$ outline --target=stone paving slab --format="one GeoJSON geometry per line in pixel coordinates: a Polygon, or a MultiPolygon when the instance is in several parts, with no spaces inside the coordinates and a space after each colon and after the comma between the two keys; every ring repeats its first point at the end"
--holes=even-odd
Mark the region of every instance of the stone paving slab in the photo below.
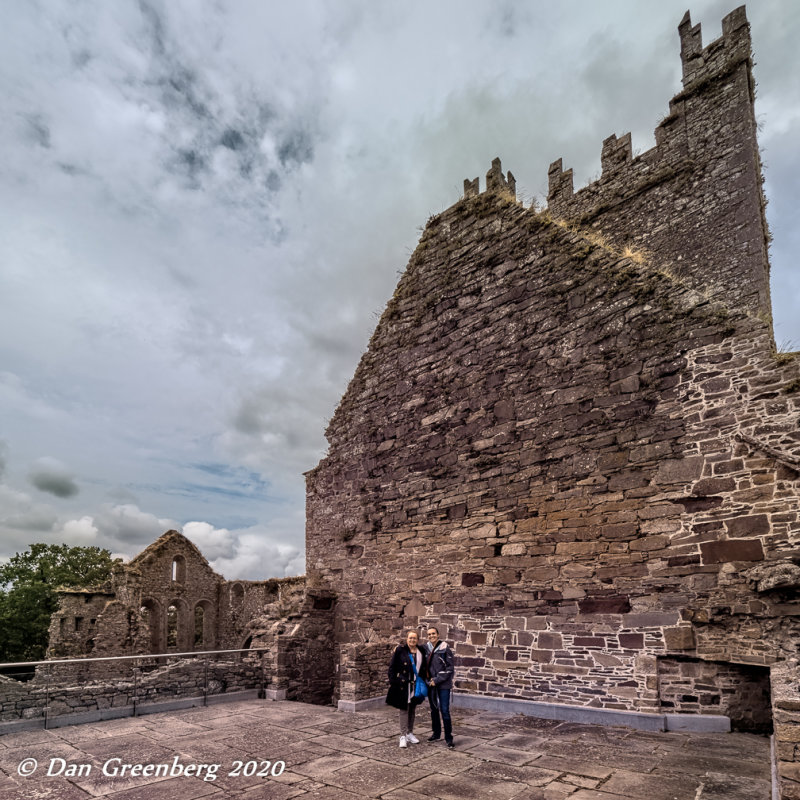
{"type": "Polygon", "coordinates": [[[421,743],[400,750],[394,710],[383,708],[348,715],[333,709],[283,701],[248,700],[59,729],[0,734],[0,800],[86,800],[102,796],[118,800],[179,800],[239,798],[246,800],[419,800],[420,796],[434,800],[666,800],[770,800],[769,742],[765,737],[743,734],[656,733],[535,719],[518,715],[454,710],[455,750],[448,750],[442,742],[428,743],[427,714],[420,714],[416,727],[421,743]],[[35,757],[39,767],[30,778],[17,774],[21,761],[35,757]],[[69,767],[53,777],[46,774],[51,759],[63,758],[69,767]],[[107,775],[102,772],[110,758],[113,769],[129,763],[127,774],[107,775]],[[191,765],[195,774],[182,774],[191,765]]]}

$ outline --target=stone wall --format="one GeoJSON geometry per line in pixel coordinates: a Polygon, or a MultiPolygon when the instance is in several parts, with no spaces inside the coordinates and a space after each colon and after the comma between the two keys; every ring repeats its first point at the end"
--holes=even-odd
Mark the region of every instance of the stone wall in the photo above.
{"type": "Polygon", "coordinates": [[[68,658],[91,654],[94,649],[97,630],[97,620],[107,606],[115,597],[112,591],[104,592],[87,590],[76,590],[61,595],[59,613],[51,617],[48,654],[50,658],[68,658]]]}
{"type": "Polygon", "coordinates": [[[552,171],[549,210],[524,209],[514,198],[514,181],[494,162],[481,195],[476,181],[466,181],[464,199],[430,220],[327,431],[329,454],[307,476],[307,571],[309,580],[336,593],[336,640],[341,650],[338,697],[356,700],[386,691],[378,647],[368,671],[354,667],[365,644],[395,641],[403,627],[442,622],[455,642],[459,686],[472,692],[641,711],[662,711],[657,663],[664,657],[767,666],[796,655],[800,546],[800,364],[796,354],[776,354],[769,315],[766,233],[753,111],[749,29],[740,9],[723,22],[723,38],[703,49],[687,18],[680,27],[685,83],[657,134],[657,148],[633,160],[627,139],[604,143],[602,179],[576,194],[561,167],[552,171]]]}
{"type": "Polygon", "coordinates": [[[800,800],[800,678],[800,663],[796,658],[774,666],[771,671],[772,695],[772,707],[775,730],[775,753],[782,800],[800,800]]]}
{"type": "Polygon", "coordinates": [[[383,695],[388,691],[388,667],[394,650],[400,642],[400,638],[398,641],[350,644],[341,645],[339,651],[334,699],[339,700],[351,701],[383,695]]]}
{"type": "Polygon", "coordinates": [[[336,649],[334,644],[333,625],[336,598],[329,592],[307,588],[304,583],[298,581],[292,593],[285,591],[282,599],[267,607],[250,625],[252,632],[252,646],[269,648],[264,656],[264,671],[268,687],[285,693],[287,699],[327,705],[333,699],[336,649]]]}
{"type": "Polygon", "coordinates": [[[221,694],[263,687],[264,678],[259,659],[210,659],[206,666],[203,659],[185,659],[162,666],[155,665],[136,667],[137,677],[133,675],[134,665],[126,662],[115,662],[115,679],[95,680],[75,674],[61,674],[65,669],[54,665],[52,678],[41,675],[34,681],[23,683],[0,677],[0,721],[44,717],[46,706],[50,717],[67,714],[146,704],[163,700],[221,694]]]}

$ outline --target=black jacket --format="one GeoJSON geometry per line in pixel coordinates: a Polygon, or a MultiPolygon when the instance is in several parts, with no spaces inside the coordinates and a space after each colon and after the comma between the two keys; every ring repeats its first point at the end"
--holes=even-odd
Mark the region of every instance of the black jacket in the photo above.
{"type": "Polygon", "coordinates": [[[445,689],[452,689],[454,673],[454,660],[453,653],[445,641],[440,640],[432,653],[430,649],[430,643],[426,644],[425,652],[426,660],[426,668],[430,676],[434,681],[437,687],[445,689]]]}
{"type": "MultiPolygon", "coordinates": [[[[399,709],[408,709],[408,703],[409,685],[414,683],[415,678],[411,660],[411,651],[405,643],[395,648],[388,670],[389,688],[385,703],[399,709]]],[[[419,676],[427,681],[428,675],[426,665],[426,652],[420,648],[422,655],[419,676]]]]}

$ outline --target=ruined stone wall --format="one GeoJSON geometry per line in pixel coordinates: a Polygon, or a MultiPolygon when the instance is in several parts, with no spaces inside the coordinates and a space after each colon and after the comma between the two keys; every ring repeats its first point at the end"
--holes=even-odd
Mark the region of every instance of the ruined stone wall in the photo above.
{"type": "Polygon", "coordinates": [[[655,263],[665,266],[700,291],[710,292],[732,306],[768,313],[771,309],[769,295],[768,241],[753,102],[754,93],[750,33],[743,6],[722,20],[723,35],[703,49],[699,25],[692,27],[688,13],[679,27],[684,89],[669,102],[669,112],[656,129],[656,146],[634,158],[630,134],[606,138],[602,147],[602,178],[573,194],[572,170],[563,171],[561,159],[550,166],[548,207],[554,214],[601,231],[620,247],[629,246],[647,249],[655,263]]]}
{"type": "Polygon", "coordinates": [[[265,607],[261,614],[249,623],[253,647],[268,648],[262,657],[267,688],[283,692],[287,699],[326,705],[333,700],[336,650],[333,633],[334,629],[335,597],[330,592],[307,586],[304,578],[289,578],[281,581],[279,594],[275,601],[265,607]]]}
{"type": "Polygon", "coordinates": [[[137,678],[133,677],[133,664],[116,664],[116,676],[114,680],[97,680],[80,674],[64,675],[64,668],[52,666],[52,681],[39,680],[23,683],[0,677],[0,721],[44,717],[46,706],[50,717],[67,714],[138,705],[178,698],[220,694],[262,688],[264,679],[260,665],[257,661],[233,659],[212,659],[207,665],[199,659],[180,661],[145,671],[137,669],[137,678]]]}
{"type": "MultiPolygon", "coordinates": [[[[606,143],[602,180],[573,196],[552,172],[550,211],[526,210],[514,201],[513,180],[493,164],[484,195],[468,180],[464,199],[430,221],[328,428],[329,454],[307,477],[307,569],[309,577],[337,593],[336,636],[344,666],[359,643],[390,640],[405,626],[444,619],[457,656],[458,688],[480,693],[642,711],[660,711],[657,658],[671,655],[738,664],[770,665],[798,652],[786,615],[797,607],[797,581],[759,589],[751,575],[755,565],[787,571],[799,556],[800,365],[796,356],[775,354],[769,315],[765,230],[753,117],[748,31],[741,11],[726,18],[722,40],[697,50],[700,30],[681,24],[686,82],[660,132],[656,151],[634,162],[627,148],[606,143]],[[689,159],[679,176],[652,164],[669,152],[689,159]]],[[[341,667],[342,693],[364,698],[377,684],[341,667]]]]}
{"type": "MultiPolygon", "coordinates": [[[[168,531],[129,563],[115,565],[111,581],[101,587],[64,590],[60,592],[60,607],[51,620],[48,658],[111,656],[218,649],[237,649],[249,646],[252,621],[264,614],[264,609],[281,600],[281,593],[303,592],[304,578],[272,579],[264,581],[226,581],[212,570],[198,549],[178,531],[168,531]]],[[[96,663],[91,668],[98,677],[115,667],[96,663]]]]}
{"type": "Polygon", "coordinates": [[[282,582],[297,580],[295,579],[274,579],[266,581],[226,581],[220,587],[219,637],[220,647],[234,649],[245,647],[250,634],[249,623],[264,613],[265,607],[277,601],[282,582]]]}
{"type": "Polygon", "coordinates": [[[218,648],[219,607],[221,576],[214,572],[197,548],[187,539],[176,532],[168,532],[131,561],[129,570],[138,570],[137,585],[140,606],[153,605],[147,621],[152,633],[152,642],[155,652],[163,644],[161,651],[185,652],[196,649],[214,649],[218,648]],[[195,627],[195,610],[199,604],[203,609],[204,624],[202,641],[196,644],[195,627]],[[170,605],[177,609],[177,631],[174,637],[169,634],[167,617],[170,605]]]}
{"type": "MultiPolygon", "coordinates": [[[[799,537],[797,474],[736,436],[743,434],[796,458],[797,362],[773,357],[770,326],[747,312],[708,301],[678,279],[495,194],[466,199],[431,222],[327,432],[331,453],[308,477],[308,571],[338,592],[337,638],[341,645],[368,640],[373,633],[388,638],[423,615],[407,611],[417,599],[430,619],[455,614],[448,636],[456,637],[461,687],[480,692],[643,710],[658,709],[655,655],[686,648],[682,628],[692,629],[692,609],[723,608],[772,616],[769,598],[757,600],[740,570],[753,563],[790,557],[799,537]]],[[[761,664],[777,658],[776,643],[743,636],[737,659],[761,664]]]]}
{"type": "Polygon", "coordinates": [[[59,611],[51,616],[48,657],[55,658],[79,657],[91,653],[95,645],[94,638],[97,632],[97,620],[109,602],[115,598],[113,592],[94,592],[89,590],[62,592],[60,599],[59,611]]]}
{"type": "Polygon", "coordinates": [[[388,666],[395,648],[403,639],[399,636],[396,641],[350,644],[342,646],[339,650],[339,662],[336,667],[335,700],[355,701],[360,699],[384,695],[388,689],[388,666]]]}

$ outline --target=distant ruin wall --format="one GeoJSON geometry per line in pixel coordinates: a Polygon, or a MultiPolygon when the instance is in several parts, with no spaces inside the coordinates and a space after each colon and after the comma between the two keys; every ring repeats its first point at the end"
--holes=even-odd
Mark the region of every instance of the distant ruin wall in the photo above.
{"type": "MultiPolygon", "coordinates": [[[[251,622],[264,615],[266,609],[280,602],[282,594],[291,595],[296,589],[302,594],[305,577],[277,578],[261,581],[226,581],[211,569],[207,561],[195,546],[178,531],[168,531],[127,564],[116,564],[111,580],[102,586],[60,590],[59,609],[50,620],[48,658],[96,657],[243,648],[252,637],[251,622]]],[[[98,677],[105,668],[98,662],[92,668],[98,677]]]]}

